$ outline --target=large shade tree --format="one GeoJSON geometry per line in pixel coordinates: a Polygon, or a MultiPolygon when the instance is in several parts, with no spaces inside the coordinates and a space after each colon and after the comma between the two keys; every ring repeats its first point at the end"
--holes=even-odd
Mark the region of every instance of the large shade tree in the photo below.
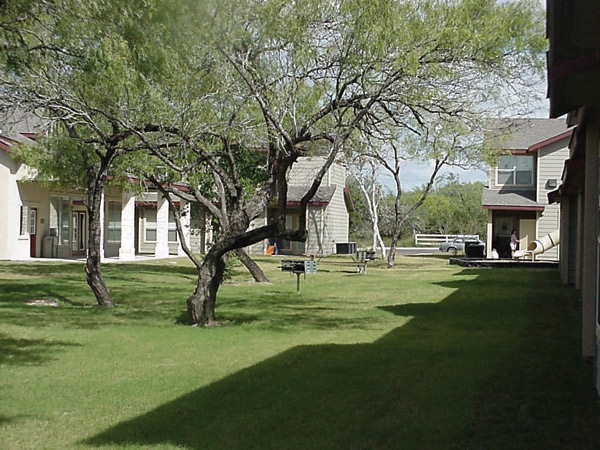
{"type": "Polygon", "coordinates": [[[166,102],[163,90],[168,90],[171,75],[178,72],[178,61],[169,42],[159,39],[154,30],[160,23],[155,19],[165,12],[144,2],[113,2],[86,4],[72,0],[53,1],[14,0],[0,3],[0,101],[3,109],[19,110],[19,116],[30,114],[39,116],[41,124],[35,149],[23,149],[19,156],[37,169],[39,180],[80,190],[85,195],[88,214],[88,249],[85,269],[88,282],[100,306],[114,306],[114,301],[103,279],[100,267],[101,255],[101,216],[102,200],[108,178],[120,157],[144,147],[137,138],[138,133],[160,134],[162,146],[173,144],[160,120],[166,102]]]}
{"type": "MultiPolygon", "coordinates": [[[[92,110],[106,118],[106,129],[122,131],[133,138],[132,145],[145,148],[181,177],[211,176],[213,192],[197,191],[214,205],[214,189],[225,191],[228,200],[225,225],[199,267],[197,287],[187,301],[192,324],[214,324],[216,297],[224,269],[225,254],[269,237],[306,240],[306,208],[331,163],[360,135],[379,136],[383,126],[402,129],[442,118],[471,119],[477,104],[490,103],[539,65],[544,42],[537,1],[501,2],[489,0],[345,1],[300,0],[292,3],[272,0],[224,0],[217,3],[179,0],[162,10],[151,2],[115,2],[129,5],[122,13],[133,20],[120,28],[122,18],[96,15],[94,25],[114,20],[117,25],[108,27],[104,38],[95,43],[83,40],[82,52],[98,52],[102,44],[111,51],[100,53],[109,56],[125,50],[130,54],[102,59],[82,78],[80,104],[93,106],[92,110]],[[318,151],[325,161],[300,203],[299,229],[286,229],[287,173],[299,157],[318,151]],[[265,151],[264,177],[251,187],[240,181],[237,161],[247,152],[255,152],[257,148],[265,151]],[[120,95],[90,95],[93,72],[111,93],[115,92],[107,83],[113,76],[116,87],[122,86],[122,72],[113,70],[115,61],[132,75],[131,87],[115,90],[120,95]],[[251,224],[274,198],[277,202],[276,221],[253,229],[251,224]],[[130,109],[145,114],[132,119],[130,109]],[[163,51],[167,43],[174,51],[163,51]]],[[[54,72],[58,84],[77,79],[70,65],[54,72]]],[[[72,44],[79,43],[87,25],[77,23],[70,37],[72,44]]],[[[55,21],[65,26],[73,19],[59,16],[55,21]]],[[[94,125],[83,123],[94,134],[94,125]]],[[[65,44],[70,36],[65,27],[65,44]]]]}
{"type": "MultiPolygon", "coordinates": [[[[221,258],[226,252],[271,236],[306,240],[306,206],[330,163],[360,135],[379,137],[387,130],[413,130],[423,137],[435,136],[439,144],[450,149],[448,141],[437,131],[450,123],[453,130],[470,126],[484,110],[483,105],[500,104],[508,90],[523,94],[532,81],[530,76],[542,67],[543,21],[537,2],[505,2],[458,0],[440,1],[316,2],[308,0],[287,4],[249,1],[222,3],[219,9],[212,11],[211,22],[204,28],[209,46],[216,49],[214,59],[235,91],[240,107],[234,116],[245,119],[241,140],[247,149],[256,146],[267,149],[267,178],[254,189],[256,193],[230,211],[229,229],[223,232],[204,260],[204,272],[200,274],[196,290],[188,300],[188,308],[193,322],[202,324],[213,320],[217,285],[222,268],[221,258]],[[301,203],[299,230],[285,230],[287,182],[286,173],[296,160],[320,142],[328,149],[324,165],[301,203]],[[275,222],[258,228],[250,228],[251,221],[260,215],[273,196],[277,197],[278,210],[275,222]]],[[[240,187],[223,183],[233,193],[240,187]]]]}

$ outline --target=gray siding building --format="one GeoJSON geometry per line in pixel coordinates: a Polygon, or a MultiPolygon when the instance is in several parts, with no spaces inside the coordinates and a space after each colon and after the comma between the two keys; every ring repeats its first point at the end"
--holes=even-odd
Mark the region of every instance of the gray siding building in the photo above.
{"type": "MultiPolygon", "coordinates": [[[[511,231],[515,229],[520,240],[519,246],[520,254],[529,249],[531,243],[537,240],[549,239],[553,241],[534,256],[536,259],[559,260],[558,232],[560,228],[559,206],[548,202],[548,193],[555,189],[561,177],[564,162],[569,156],[568,146],[572,130],[568,129],[564,120],[552,119],[509,119],[498,121],[495,125],[502,137],[498,141],[497,148],[499,153],[498,164],[490,168],[488,187],[483,190],[482,207],[488,211],[487,242],[487,249],[495,249],[500,258],[512,258],[510,247],[511,231]]],[[[490,250],[488,257],[493,254],[490,250]]]]}

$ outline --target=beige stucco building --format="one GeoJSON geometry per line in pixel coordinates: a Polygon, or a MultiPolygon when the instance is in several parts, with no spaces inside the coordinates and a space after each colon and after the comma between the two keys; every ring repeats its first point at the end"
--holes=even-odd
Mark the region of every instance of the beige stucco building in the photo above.
{"type": "MultiPolygon", "coordinates": [[[[36,171],[14,158],[13,147],[20,142],[34,144],[31,124],[23,121],[0,130],[0,260],[24,260],[32,258],[84,258],[88,247],[88,216],[85,193],[66,189],[45,187],[35,180],[36,171]]],[[[176,231],[175,220],[166,200],[156,192],[150,191],[136,194],[109,186],[104,194],[102,212],[102,258],[113,258],[125,261],[132,260],[138,255],[161,257],[185,256],[176,231]]],[[[336,243],[348,241],[349,218],[345,185],[345,168],[340,164],[334,163],[327,173],[321,186],[307,208],[308,242],[279,241],[280,254],[335,254],[336,243]]],[[[321,156],[300,158],[289,173],[288,215],[286,219],[290,228],[298,225],[299,201],[316,172],[325,161],[321,156]]],[[[204,253],[212,238],[211,222],[202,210],[191,210],[191,205],[178,198],[175,202],[182,212],[184,239],[194,253],[204,253]]],[[[274,213],[274,208],[269,208],[254,222],[253,226],[264,224],[274,213]]],[[[250,247],[252,253],[264,254],[270,242],[264,241],[250,247]]]]}

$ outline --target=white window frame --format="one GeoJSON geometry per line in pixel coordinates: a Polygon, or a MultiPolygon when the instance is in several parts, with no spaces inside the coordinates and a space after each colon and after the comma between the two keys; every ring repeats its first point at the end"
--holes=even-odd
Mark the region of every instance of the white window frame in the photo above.
{"type": "Polygon", "coordinates": [[[512,158],[527,158],[531,163],[530,174],[531,182],[526,184],[517,183],[517,178],[518,168],[516,160],[512,167],[508,168],[500,168],[500,159],[498,167],[496,165],[495,182],[496,186],[503,186],[526,187],[534,187],[535,179],[534,175],[535,175],[534,169],[535,163],[534,159],[532,155],[504,155],[499,158],[507,157],[512,158]],[[500,182],[499,176],[502,174],[511,174],[512,179],[513,183],[508,183],[500,182]]]}
{"type": "Polygon", "coordinates": [[[107,208],[107,243],[121,243],[122,219],[122,205],[120,202],[110,201],[109,200],[107,208]]]}
{"type": "Polygon", "coordinates": [[[169,208],[168,229],[168,242],[171,243],[177,243],[178,241],[178,236],[176,224],[175,219],[176,221],[174,212],[170,209],[169,208]]]}
{"type": "Polygon", "coordinates": [[[158,226],[157,219],[157,212],[156,208],[144,208],[143,226],[143,243],[157,243],[157,230],[158,226]],[[148,239],[148,231],[153,232],[154,234],[154,239],[148,239]],[[152,215],[153,222],[149,220],[148,215],[152,215]]]}
{"type": "Polygon", "coordinates": [[[20,208],[20,230],[19,235],[22,236],[27,236],[29,233],[29,210],[30,210],[29,206],[23,205],[20,208]]]}

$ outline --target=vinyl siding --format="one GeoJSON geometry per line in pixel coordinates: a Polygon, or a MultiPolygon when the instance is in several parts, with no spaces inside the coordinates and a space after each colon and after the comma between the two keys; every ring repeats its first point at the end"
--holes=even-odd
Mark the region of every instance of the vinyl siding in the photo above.
{"type": "Polygon", "coordinates": [[[336,253],[336,243],[341,243],[348,242],[349,236],[349,214],[346,207],[344,196],[343,187],[345,185],[340,185],[336,190],[330,203],[327,208],[327,214],[325,220],[325,224],[327,240],[325,250],[329,253],[336,253]]]}
{"type": "MultiPolygon", "coordinates": [[[[324,207],[310,207],[308,221],[309,234],[306,253],[327,254],[335,253],[336,242],[347,242],[349,238],[349,214],[346,207],[344,196],[345,179],[346,175],[345,169],[340,163],[333,163],[322,181],[323,186],[336,186],[335,191],[328,205],[324,207]]],[[[307,157],[299,160],[294,166],[289,175],[289,185],[307,185],[312,181],[325,161],[325,157],[307,157]]]]}
{"type": "MultiPolygon", "coordinates": [[[[308,235],[304,251],[307,254],[328,254],[335,253],[336,242],[348,242],[349,224],[349,214],[346,207],[344,195],[345,179],[345,168],[340,164],[334,163],[322,180],[321,186],[336,186],[332,197],[327,205],[309,205],[307,211],[307,227],[308,235]]],[[[308,186],[313,180],[325,161],[324,156],[302,157],[294,165],[288,174],[288,185],[293,186],[308,186]]],[[[264,254],[267,246],[266,240],[248,247],[249,252],[255,254],[264,254]]],[[[266,218],[264,213],[260,218],[255,219],[249,228],[254,228],[265,224],[266,218]]]]}
{"type": "MultiPolygon", "coordinates": [[[[538,154],[537,185],[537,202],[545,205],[545,209],[539,218],[537,224],[537,232],[536,237],[539,239],[560,228],[560,204],[549,204],[547,194],[558,186],[550,186],[548,180],[555,179],[559,184],[561,177],[565,161],[569,156],[569,152],[568,145],[569,139],[565,138],[540,149],[538,154]]],[[[554,260],[559,259],[559,248],[556,246],[542,254],[538,255],[537,259],[550,259],[554,260]]]]}

